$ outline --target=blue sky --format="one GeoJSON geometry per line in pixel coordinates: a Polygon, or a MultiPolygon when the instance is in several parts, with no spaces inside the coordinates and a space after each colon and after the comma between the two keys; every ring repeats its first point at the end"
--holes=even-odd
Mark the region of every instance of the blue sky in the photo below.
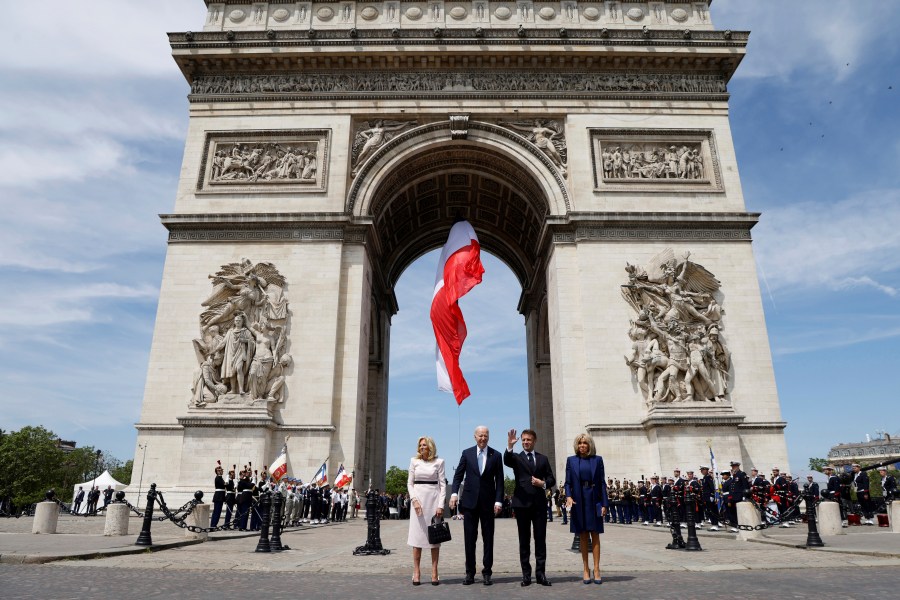
{"type": "MultiPolygon", "coordinates": [[[[27,3],[9,3],[4,9],[9,27],[0,40],[0,209],[0,272],[6,304],[0,312],[0,429],[39,423],[82,445],[94,445],[124,460],[132,457],[167,238],[156,214],[172,211],[187,123],[187,85],[170,57],[165,31],[200,30],[205,10],[201,0],[132,1],[94,0],[87,9],[71,11],[71,2],[44,1],[41,15],[66,14],[65,19],[39,19],[27,3]]],[[[731,122],[748,210],[764,213],[753,234],[792,468],[804,467],[809,456],[823,456],[832,443],[858,441],[880,429],[898,433],[895,365],[900,335],[900,160],[900,50],[890,26],[900,19],[900,3],[878,3],[878,11],[862,3],[831,0],[808,2],[716,0],[711,14],[718,29],[752,30],[749,52],[731,85],[731,122]]],[[[388,464],[406,465],[413,448],[412,434],[423,430],[423,420],[452,425],[437,438],[440,452],[450,458],[469,442],[481,408],[472,400],[457,409],[451,397],[434,392],[433,353],[426,308],[437,256],[426,255],[405,272],[396,289],[401,307],[392,330],[388,464]]],[[[489,256],[485,283],[462,301],[471,334],[464,351],[465,374],[478,397],[491,398],[493,443],[502,446],[505,428],[528,421],[523,318],[514,311],[519,291],[511,271],[489,256]]]]}

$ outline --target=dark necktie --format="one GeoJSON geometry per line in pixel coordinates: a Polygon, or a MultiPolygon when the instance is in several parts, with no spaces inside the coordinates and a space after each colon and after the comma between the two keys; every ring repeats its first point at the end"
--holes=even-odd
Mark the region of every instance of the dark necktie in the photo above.
{"type": "Polygon", "coordinates": [[[534,457],[532,453],[527,453],[527,458],[532,469],[534,468],[535,464],[534,457]]]}

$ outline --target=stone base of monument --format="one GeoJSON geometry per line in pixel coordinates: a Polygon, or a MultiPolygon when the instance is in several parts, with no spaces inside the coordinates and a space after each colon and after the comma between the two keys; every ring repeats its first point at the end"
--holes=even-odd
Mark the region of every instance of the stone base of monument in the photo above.
{"type": "Polygon", "coordinates": [[[817,525],[820,536],[841,535],[845,535],[846,531],[842,527],[839,504],[836,502],[824,501],[819,504],[817,511],[817,525]]]}
{"type": "Polygon", "coordinates": [[[900,533],[900,500],[895,500],[889,504],[888,511],[891,532],[896,533],[900,533]]]}
{"type": "Polygon", "coordinates": [[[59,515],[59,505],[55,502],[45,501],[36,504],[35,513],[32,530],[32,534],[55,534],[57,530],[58,519],[59,515]]]}
{"type": "MultiPolygon", "coordinates": [[[[759,510],[750,502],[745,501],[737,503],[737,512],[738,522],[740,526],[750,526],[754,527],[761,524],[759,510]]],[[[750,539],[756,538],[761,536],[761,530],[740,530],[737,538],[746,541],[750,539]]]]}
{"type": "Polygon", "coordinates": [[[121,536],[128,535],[130,511],[130,508],[125,503],[112,503],[107,506],[106,511],[106,518],[104,528],[104,536],[121,536]]]}
{"type": "MultiPolygon", "coordinates": [[[[191,513],[186,520],[187,524],[203,528],[209,528],[210,524],[210,511],[211,505],[206,503],[196,505],[191,513]]],[[[202,540],[206,541],[209,536],[208,532],[195,532],[185,529],[185,534],[188,539],[202,540]]]]}

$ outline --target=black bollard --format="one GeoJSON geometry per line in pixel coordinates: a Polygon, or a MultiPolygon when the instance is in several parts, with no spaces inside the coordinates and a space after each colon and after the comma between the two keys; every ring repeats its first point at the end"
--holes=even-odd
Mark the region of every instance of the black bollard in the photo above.
{"type": "Polygon", "coordinates": [[[147,501],[144,516],[143,526],[135,545],[148,546],[152,546],[151,529],[151,525],[153,517],[153,507],[156,500],[156,484],[152,483],[147,494],[147,501]]]}
{"type": "Polygon", "coordinates": [[[813,494],[809,493],[809,484],[805,484],[803,495],[806,503],[808,530],[808,535],[806,545],[808,547],[823,547],[825,545],[821,538],[817,528],[816,505],[816,498],[813,494]]]}
{"type": "Polygon", "coordinates": [[[261,526],[260,531],[260,537],[255,552],[271,552],[269,537],[269,523],[271,500],[270,492],[267,490],[261,494],[259,505],[261,526]]]}
{"type": "Polygon", "coordinates": [[[49,489],[45,494],[46,501],[50,501],[51,502],[55,501],[55,498],[56,494],[54,489],[49,489]]]}
{"type": "Polygon", "coordinates": [[[570,546],[570,551],[575,552],[580,552],[580,535],[578,534],[574,534],[574,535],[571,547],[570,546]]]}
{"type": "Polygon", "coordinates": [[[367,528],[367,539],[365,544],[356,548],[353,552],[354,555],[372,555],[376,554],[385,555],[389,554],[390,550],[384,549],[380,538],[380,520],[379,499],[376,491],[370,489],[366,494],[367,528]]]}
{"type": "Polygon", "coordinates": [[[696,532],[696,527],[694,519],[696,511],[695,498],[692,487],[689,485],[686,486],[685,500],[688,534],[684,550],[689,551],[702,551],[696,532]]]}
{"type": "Polygon", "coordinates": [[[114,502],[121,503],[125,502],[125,497],[126,495],[124,491],[119,491],[115,493],[115,498],[114,502]]]}
{"type": "Polygon", "coordinates": [[[280,491],[275,491],[272,497],[271,537],[270,542],[270,547],[272,551],[281,551],[289,548],[282,545],[281,540],[281,530],[282,512],[284,504],[280,491]]]}

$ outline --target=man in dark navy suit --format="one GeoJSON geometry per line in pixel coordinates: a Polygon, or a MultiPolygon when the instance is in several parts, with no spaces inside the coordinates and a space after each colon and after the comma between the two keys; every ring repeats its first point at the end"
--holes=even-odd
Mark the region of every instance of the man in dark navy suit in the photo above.
{"type": "Polygon", "coordinates": [[[483,567],[482,572],[484,585],[492,585],[491,579],[493,562],[494,518],[501,511],[504,486],[501,454],[492,448],[488,447],[489,431],[486,426],[480,426],[475,429],[474,437],[476,445],[463,451],[453,479],[450,508],[454,509],[458,502],[463,519],[466,561],[464,585],[471,585],[474,581],[476,562],[476,545],[480,521],[483,538],[483,567]],[[460,499],[459,489],[464,480],[463,491],[460,499]]]}
{"type": "Polygon", "coordinates": [[[522,452],[513,454],[513,448],[518,439],[515,428],[508,431],[508,443],[503,459],[504,464],[514,470],[515,487],[512,502],[518,529],[520,563],[523,575],[522,586],[530,586],[532,572],[530,563],[531,537],[533,528],[536,564],[535,572],[537,584],[547,586],[552,585],[545,575],[546,557],[546,490],[552,488],[556,482],[548,458],[544,455],[533,451],[537,435],[533,429],[523,429],[521,436],[522,452]]]}

